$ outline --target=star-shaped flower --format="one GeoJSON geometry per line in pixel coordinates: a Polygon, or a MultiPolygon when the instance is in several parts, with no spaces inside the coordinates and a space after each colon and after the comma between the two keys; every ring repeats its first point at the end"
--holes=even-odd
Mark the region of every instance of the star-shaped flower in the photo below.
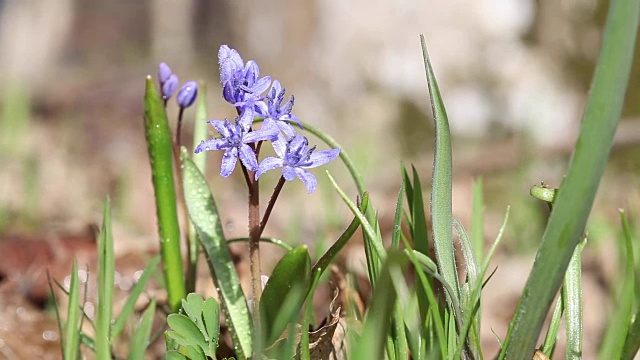
{"type": "Polygon", "coordinates": [[[267,76],[260,78],[259,68],[255,61],[251,60],[245,64],[237,51],[228,47],[227,45],[222,45],[219,50],[218,57],[221,83],[223,87],[223,96],[226,101],[241,109],[248,108],[254,108],[257,102],[264,100],[263,94],[268,88],[271,82],[271,77],[267,76]]]}
{"type": "Polygon", "coordinates": [[[301,129],[303,128],[299,120],[295,115],[291,114],[292,109],[294,105],[294,96],[292,95],[289,101],[287,101],[284,105],[282,104],[286,90],[281,85],[278,80],[275,80],[266,96],[266,102],[260,102],[260,113],[263,115],[265,124],[274,125],[278,127],[288,138],[293,138],[296,134],[294,128],[286,121],[291,120],[297,122],[301,129]]]}
{"type": "Polygon", "coordinates": [[[317,178],[310,172],[306,169],[314,168],[329,162],[338,156],[340,152],[339,148],[314,152],[316,147],[309,148],[307,138],[298,134],[288,141],[281,137],[272,142],[277,157],[266,157],[260,164],[256,173],[256,180],[267,171],[282,167],[282,175],[287,181],[291,181],[297,176],[305,185],[308,193],[314,192],[317,186],[317,178]]]}
{"type": "Polygon", "coordinates": [[[254,117],[254,111],[251,109],[245,109],[241,115],[235,119],[235,123],[231,123],[227,119],[221,120],[210,120],[209,123],[223,136],[220,138],[215,138],[203,141],[195,148],[195,153],[211,150],[225,150],[222,160],[221,173],[222,177],[227,177],[232,173],[239,157],[242,163],[248,170],[255,171],[258,169],[258,162],[253,148],[247,145],[258,141],[276,140],[279,132],[276,127],[263,126],[258,130],[251,131],[251,127],[254,117]]]}

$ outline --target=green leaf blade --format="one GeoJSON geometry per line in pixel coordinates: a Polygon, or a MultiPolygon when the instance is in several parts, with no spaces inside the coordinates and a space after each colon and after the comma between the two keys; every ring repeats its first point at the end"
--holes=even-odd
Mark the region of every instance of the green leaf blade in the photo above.
{"type": "MultiPolygon", "coordinates": [[[[430,96],[430,100],[435,123],[435,137],[436,135],[432,185],[431,207],[432,227],[434,246],[440,272],[446,281],[453,287],[455,300],[459,300],[459,285],[455,260],[452,229],[452,153],[449,126],[447,115],[427,51],[424,35],[421,39],[425,69],[430,96]]],[[[448,299],[449,305],[452,306],[452,299],[448,299]]]]}
{"type": "Polygon", "coordinates": [[[102,226],[98,240],[98,295],[96,321],[96,334],[95,338],[96,352],[96,359],[103,360],[111,360],[111,342],[110,340],[113,303],[114,275],[115,262],[111,224],[111,217],[109,201],[108,199],[104,201],[103,210],[103,221],[102,226]]]}
{"type": "Polygon", "coordinates": [[[523,359],[533,351],[545,317],[558,290],[574,250],[581,239],[597,188],[608,158],[618,120],[621,114],[624,96],[629,77],[640,11],[640,0],[620,0],[611,2],[605,27],[602,45],[583,119],[581,131],[571,161],[567,174],[560,189],[531,272],[509,330],[500,358],[523,359]]]}
{"type": "Polygon", "coordinates": [[[190,217],[197,231],[199,239],[206,254],[207,260],[211,273],[215,277],[225,315],[233,341],[237,348],[239,358],[245,358],[252,355],[252,322],[245,297],[240,286],[240,282],[226,242],[215,203],[204,177],[193,161],[188,156],[184,148],[182,152],[183,174],[184,178],[183,183],[185,198],[190,217]]]}
{"type": "Polygon", "coordinates": [[[299,313],[306,295],[306,291],[310,284],[311,280],[311,261],[306,244],[295,248],[289,252],[279,261],[274,270],[266,285],[260,301],[260,316],[263,329],[262,334],[266,340],[265,345],[271,345],[282,333],[288,325],[288,320],[295,314],[299,313]],[[290,304],[287,307],[283,306],[286,302],[290,304]]]}
{"type": "Polygon", "coordinates": [[[180,244],[180,233],[178,221],[176,199],[173,174],[173,144],[164,105],[157,92],[150,76],[146,80],[144,127],[152,173],[152,180],[155,194],[161,250],[170,306],[173,311],[179,310],[181,300],[186,296],[186,288],[183,271],[180,244]]]}

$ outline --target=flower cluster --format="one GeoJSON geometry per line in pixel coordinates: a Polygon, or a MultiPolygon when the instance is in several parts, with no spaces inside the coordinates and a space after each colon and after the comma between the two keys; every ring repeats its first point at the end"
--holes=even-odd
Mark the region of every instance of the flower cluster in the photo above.
{"type": "Polygon", "coordinates": [[[241,163],[247,170],[255,172],[255,181],[267,171],[282,167],[282,177],[290,182],[297,177],[305,184],[308,193],[314,192],[317,185],[317,178],[307,170],[324,164],[336,158],[340,152],[339,148],[315,152],[315,147],[309,147],[307,138],[297,133],[291,122],[295,123],[302,129],[299,119],[291,113],[294,105],[294,96],[284,103],[285,90],[277,80],[272,82],[270,76],[260,77],[259,67],[252,59],[245,63],[237,51],[223,44],[219,49],[218,58],[223,98],[235,107],[239,115],[233,123],[227,120],[210,120],[209,122],[222,137],[202,141],[195,149],[196,153],[211,150],[224,150],[220,175],[227,177],[232,173],[239,157],[241,163]],[[270,141],[276,153],[277,157],[267,157],[258,165],[259,142],[270,141]],[[258,117],[263,119],[261,127],[256,129],[254,120],[258,117]]]}
{"type": "MultiPolygon", "coordinates": [[[[158,77],[163,100],[168,101],[174,93],[179,83],[177,75],[173,74],[171,68],[166,63],[162,62],[159,66],[158,73],[158,77]]],[[[192,105],[197,96],[197,83],[194,81],[189,81],[183,85],[178,92],[176,100],[180,108],[186,108],[192,105]]]]}

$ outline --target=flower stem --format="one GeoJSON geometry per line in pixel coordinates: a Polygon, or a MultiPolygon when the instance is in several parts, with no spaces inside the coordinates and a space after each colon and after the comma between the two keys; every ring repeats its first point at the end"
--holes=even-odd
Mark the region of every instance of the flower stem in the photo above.
{"type": "Polygon", "coordinates": [[[180,144],[181,135],[181,131],[183,116],[184,108],[180,107],[178,118],[177,128],[176,130],[175,143],[178,149],[180,148],[181,142],[180,144]]]}
{"type": "Polygon", "coordinates": [[[243,163],[242,167],[244,176],[248,186],[249,198],[248,216],[249,230],[249,249],[250,269],[252,289],[252,295],[254,318],[254,324],[258,329],[259,321],[258,307],[262,289],[261,280],[261,270],[260,261],[259,242],[261,230],[260,223],[259,194],[259,182],[255,180],[253,171],[248,171],[243,163]]]}
{"type": "Polygon", "coordinates": [[[266,209],[262,220],[260,224],[260,231],[258,237],[261,236],[264,229],[272,211],[279,194],[283,187],[285,183],[285,179],[282,175],[275,187],[266,209]]]}

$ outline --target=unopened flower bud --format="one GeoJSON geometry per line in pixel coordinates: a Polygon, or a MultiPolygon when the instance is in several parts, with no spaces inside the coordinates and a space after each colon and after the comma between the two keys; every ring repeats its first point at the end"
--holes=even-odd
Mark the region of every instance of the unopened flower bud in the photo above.
{"type": "Polygon", "coordinates": [[[197,83],[194,81],[189,81],[183,85],[179,91],[176,99],[178,104],[181,108],[185,108],[191,106],[194,102],[197,96],[197,83]]]}
{"type": "Polygon", "coordinates": [[[159,64],[158,77],[160,84],[165,84],[169,79],[172,74],[172,70],[171,69],[166,63],[162,62],[159,64]]]}
{"type": "Polygon", "coordinates": [[[168,99],[172,96],[176,89],[179,81],[177,76],[175,74],[171,74],[167,80],[167,81],[163,83],[162,88],[162,93],[164,100],[168,99]]]}

